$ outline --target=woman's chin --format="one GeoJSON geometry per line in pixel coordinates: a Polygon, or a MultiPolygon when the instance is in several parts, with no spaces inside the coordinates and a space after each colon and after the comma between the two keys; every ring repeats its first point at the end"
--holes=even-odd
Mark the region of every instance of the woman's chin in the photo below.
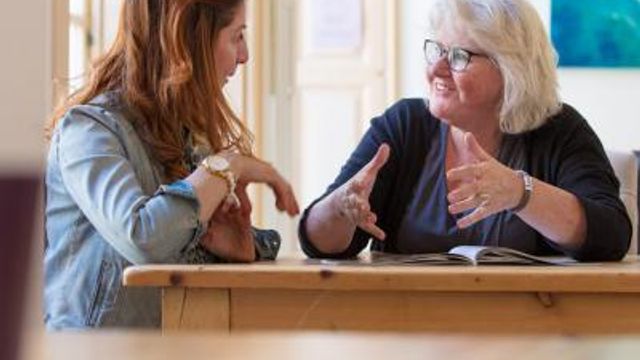
{"type": "Polygon", "coordinates": [[[441,106],[440,106],[436,103],[430,103],[429,108],[430,113],[434,116],[439,119],[444,119],[448,118],[449,113],[445,107],[441,106]]]}

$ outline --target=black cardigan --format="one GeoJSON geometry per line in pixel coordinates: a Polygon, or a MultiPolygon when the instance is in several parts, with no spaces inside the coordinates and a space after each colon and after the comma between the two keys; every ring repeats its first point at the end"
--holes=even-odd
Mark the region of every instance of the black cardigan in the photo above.
{"type": "MultiPolygon", "coordinates": [[[[595,261],[618,260],[624,257],[629,246],[631,235],[631,224],[624,206],[619,198],[619,184],[600,141],[581,115],[570,106],[564,105],[561,111],[540,128],[516,136],[522,137],[526,146],[527,172],[538,179],[573,193],[584,207],[587,220],[587,236],[584,245],[575,251],[560,248],[540,235],[540,241],[546,243],[544,254],[565,254],[581,261],[595,261]]],[[[431,115],[423,99],[404,99],[388,109],[383,115],[372,120],[370,128],[337,177],[324,194],[306,209],[299,225],[299,235],[303,251],[311,257],[346,258],[355,256],[365,248],[371,236],[357,228],[350,245],[344,252],[335,254],[322,253],[311,244],[306,233],[306,220],[310,209],[318,202],[347,181],[372,159],[381,143],[388,143],[391,147],[390,159],[380,172],[370,198],[371,210],[378,215],[378,225],[388,234],[385,241],[373,239],[372,250],[396,252],[397,232],[421,172],[425,157],[430,146],[429,135],[435,131],[440,121],[431,115]]]]}

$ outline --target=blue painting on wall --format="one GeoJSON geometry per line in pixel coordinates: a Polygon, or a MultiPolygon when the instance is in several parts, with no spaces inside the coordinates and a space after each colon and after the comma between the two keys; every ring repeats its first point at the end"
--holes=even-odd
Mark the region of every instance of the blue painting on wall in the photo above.
{"type": "Polygon", "coordinates": [[[560,66],[579,67],[640,67],[640,0],[551,0],[552,6],[551,29],[551,36],[560,58],[560,66]]]}

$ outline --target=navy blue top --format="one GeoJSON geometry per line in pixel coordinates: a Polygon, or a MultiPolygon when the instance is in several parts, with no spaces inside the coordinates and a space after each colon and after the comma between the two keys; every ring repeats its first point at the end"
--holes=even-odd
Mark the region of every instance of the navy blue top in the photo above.
{"type": "Polygon", "coordinates": [[[347,181],[372,159],[381,143],[391,145],[391,156],[379,174],[370,197],[371,208],[378,216],[378,225],[388,234],[385,241],[373,240],[372,250],[402,253],[442,252],[461,244],[500,245],[539,255],[564,254],[583,261],[619,260],[627,253],[631,235],[631,225],[624,206],[619,198],[619,183],[598,138],[581,115],[568,105],[539,129],[516,135],[504,135],[498,157],[500,162],[514,169],[522,169],[538,179],[573,193],[584,207],[587,220],[587,239],[579,250],[567,250],[548,240],[509,211],[504,211],[491,216],[466,229],[458,229],[455,221],[466,214],[452,215],[447,210],[448,205],[445,175],[445,160],[448,125],[431,115],[423,99],[407,99],[399,102],[379,117],[373,119],[370,128],[325,194],[307,208],[300,223],[299,232],[302,248],[309,257],[345,258],[355,256],[366,247],[371,236],[357,228],[348,250],[335,254],[322,253],[311,244],[306,233],[306,220],[310,209],[319,201],[347,181]]]}

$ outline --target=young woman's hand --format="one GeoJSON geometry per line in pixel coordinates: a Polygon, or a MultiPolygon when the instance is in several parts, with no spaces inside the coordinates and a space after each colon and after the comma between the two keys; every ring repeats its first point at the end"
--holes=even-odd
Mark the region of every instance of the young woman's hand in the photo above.
{"type": "Polygon", "coordinates": [[[224,212],[239,212],[246,216],[250,216],[252,211],[252,205],[249,197],[247,193],[247,189],[248,183],[239,181],[237,181],[235,189],[235,195],[237,200],[237,204],[235,201],[229,201],[229,197],[225,199],[219,209],[224,212]]]}
{"type": "Polygon", "coordinates": [[[255,260],[255,245],[251,230],[250,215],[250,210],[247,212],[241,209],[232,209],[225,211],[221,208],[216,211],[210,221],[207,233],[201,238],[200,242],[207,250],[220,257],[227,260],[237,262],[251,262],[255,260]]]}
{"type": "Polygon", "coordinates": [[[269,186],[274,192],[276,199],[276,207],[281,211],[286,211],[291,217],[299,214],[299,207],[292,188],[290,184],[281,176],[275,168],[268,163],[256,158],[233,153],[228,153],[224,155],[230,161],[231,170],[237,178],[239,183],[245,184],[254,183],[263,183],[269,186]]]}
{"type": "Polygon", "coordinates": [[[382,144],[373,159],[346,183],[342,187],[337,190],[336,205],[340,214],[346,217],[354,224],[371,235],[383,241],[386,236],[385,232],[376,225],[377,219],[377,215],[371,211],[369,198],[380,170],[388,160],[390,152],[390,147],[386,144],[382,144]]]}

